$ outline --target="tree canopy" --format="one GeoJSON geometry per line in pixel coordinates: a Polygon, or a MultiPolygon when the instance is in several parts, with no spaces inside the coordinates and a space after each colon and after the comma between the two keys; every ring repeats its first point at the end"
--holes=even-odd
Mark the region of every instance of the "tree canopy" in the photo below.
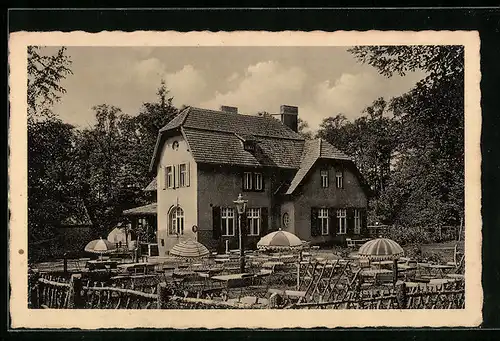
{"type": "Polygon", "coordinates": [[[371,220],[410,226],[439,226],[457,223],[463,215],[464,205],[464,54],[463,46],[359,46],[349,50],[359,61],[373,66],[384,76],[390,77],[395,74],[404,75],[409,72],[420,70],[426,74],[410,91],[388,101],[380,98],[366,108],[362,116],[351,123],[341,114],[325,119],[317,134],[354,156],[362,173],[375,190],[375,196],[371,202],[371,220]]]}

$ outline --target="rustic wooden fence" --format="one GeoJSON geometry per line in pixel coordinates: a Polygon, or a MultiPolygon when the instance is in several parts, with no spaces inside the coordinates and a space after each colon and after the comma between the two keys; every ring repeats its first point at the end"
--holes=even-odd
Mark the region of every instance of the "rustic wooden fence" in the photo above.
{"type": "Polygon", "coordinates": [[[148,290],[143,288],[143,291],[128,289],[122,283],[122,287],[106,286],[102,283],[94,282],[84,282],[79,274],[73,275],[69,281],[63,278],[40,274],[34,274],[30,277],[29,286],[29,307],[33,309],[43,308],[48,309],[251,309],[258,308],[254,305],[240,302],[231,302],[184,297],[172,295],[171,288],[164,283],[160,283],[155,287],[148,290]]]}
{"type": "MultiPolygon", "coordinates": [[[[80,274],[72,275],[71,280],[42,274],[30,276],[29,301],[29,308],[38,308],[63,309],[69,308],[80,309],[260,309],[266,307],[256,304],[221,300],[184,297],[172,293],[172,289],[165,283],[160,283],[155,287],[148,289],[144,288],[140,291],[116,286],[106,286],[102,283],[92,282],[84,283],[80,274]]],[[[322,302],[301,302],[289,304],[270,304],[276,308],[301,309],[463,309],[465,305],[465,288],[464,281],[447,283],[439,286],[415,287],[408,288],[405,283],[398,283],[395,288],[391,288],[375,290],[362,290],[351,282],[340,291],[336,292],[328,290],[326,286],[320,290],[311,288],[315,287],[319,283],[311,280],[306,291],[311,293],[319,292],[322,302]],[[322,299],[332,297],[328,300],[322,299]]]]}
{"type": "Polygon", "coordinates": [[[390,288],[386,289],[366,291],[350,291],[345,296],[340,299],[327,302],[296,303],[286,307],[289,309],[463,309],[465,306],[465,289],[463,280],[457,282],[447,283],[439,286],[417,287],[408,288],[405,283],[399,283],[395,289],[390,288]]]}

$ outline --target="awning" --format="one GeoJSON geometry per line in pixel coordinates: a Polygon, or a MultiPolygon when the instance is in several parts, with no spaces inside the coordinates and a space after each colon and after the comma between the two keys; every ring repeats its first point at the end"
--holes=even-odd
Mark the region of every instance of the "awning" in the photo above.
{"type": "Polygon", "coordinates": [[[139,215],[149,215],[156,216],[157,214],[157,203],[153,203],[147,205],[134,208],[124,211],[123,214],[126,215],[134,216],[139,215]]]}

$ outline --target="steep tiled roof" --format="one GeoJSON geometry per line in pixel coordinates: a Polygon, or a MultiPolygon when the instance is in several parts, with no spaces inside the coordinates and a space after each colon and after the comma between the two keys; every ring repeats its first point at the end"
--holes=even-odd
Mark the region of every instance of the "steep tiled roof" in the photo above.
{"type": "Polygon", "coordinates": [[[263,167],[298,168],[304,142],[300,140],[281,139],[266,137],[255,137],[256,145],[256,150],[254,153],[244,150],[242,141],[236,134],[227,132],[220,132],[185,128],[183,131],[191,149],[192,154],[196,162],[247,166],[252,167],[263,167]]]}
{"type": "Polygon", "coordinates": [[[156,177],[142,190],[149,192],[157,191],[157,179],[156,177]]]}
{"type": "Polygon", "coordinates": [[[293,192],[312,167],[320,155],[320,145],[319,140],[306,140],[304,145],[303,152],[301,158],[300,168],[299,169],[292,180],[286,194],[292,194],[293,192]]]}
{"type": "Polygon", "coordinates": [[[238,114],[211,110],[192,107],[188,107],[159,131],[161,132],[177,128],[182,125],[185,128],[194,128],[222,132],[226,132],[237,133],[241,135],[248,135],[295,139],[301,140],[303,139],[300,135],[281,123],[277,119],[267,117],[238,114]]]}
{"type": "Polygon", "coordinates": [[[252,166],[261,166],[256,157],[249,152],[244,150],[241,140],[233,133],[212,131],[193,129],[184,129],[184,134],[189,144],[191,152],[196,162],[206,163],[225,164],[252,166]]]}
{"type": "Polygon", "coordinates": [[[305,141],[304,149],[302,154],[300,167],[286,192],[286,194],[292,194],[310,170],[318,159],[337,159],[351,161],[349,157],[325,141],[321,139],[309,140],[305,141]]]}
{"type": "Polygon", "coordinates": [[[181,129],[188,142],[196,162],[250,166],[271,166],[287,168],[298,168],[300,164],[300,157],[305,140],[297,133],[274,118],[238,114],[191,107],[187,107],[164,127],[160,131],[150,168],[154,172],[164,141],[164,134],[181,129]],[[257,151],[253,154],[243,149],[242,140],[253,139],[257,144],[257,151]]]}
{"type": "Polygon", "coordinates": [[[154,203],[134,208],[127,210],[126,210],[122,213],[125,215],[156,215],[157,213],[157,203],[154,203]]]}
{"type": "Polygon", "coordinates": [[[351,158],[337,149],[332,145],[326,141],[319,139],[320,143],[320,157],[322,158],[333,159],[348,160],[352,160],[351,158]]]}

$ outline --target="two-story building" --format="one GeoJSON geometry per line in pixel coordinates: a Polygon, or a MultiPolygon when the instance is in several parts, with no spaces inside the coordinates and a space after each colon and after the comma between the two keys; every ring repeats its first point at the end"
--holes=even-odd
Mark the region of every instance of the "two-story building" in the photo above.
{"type": "Polygon", "coordinates": [[[276,118],[238,114],[237,108],[224,106],[218,111],[188,107],[160,130],[151,163],[150,171],[156,175],[157,197],[157,235],[159,256],[166,255],[175,244],[186,239],[196,240],[213,250],[224,250],[227,240],[230,248],[238,248],[238,214],[233,202],[240,192],[248,203],[246,213],[242,219],[246,248],[253,248],[262,235],[279,228],[292,232],[302,239],[315,243],[342,241],[347,237],[363,234],[366,228],[367,189],[353,161],[347,156],[322,139],[306,140],[298,133],[298,107],[282,105],[276,118]]]}

